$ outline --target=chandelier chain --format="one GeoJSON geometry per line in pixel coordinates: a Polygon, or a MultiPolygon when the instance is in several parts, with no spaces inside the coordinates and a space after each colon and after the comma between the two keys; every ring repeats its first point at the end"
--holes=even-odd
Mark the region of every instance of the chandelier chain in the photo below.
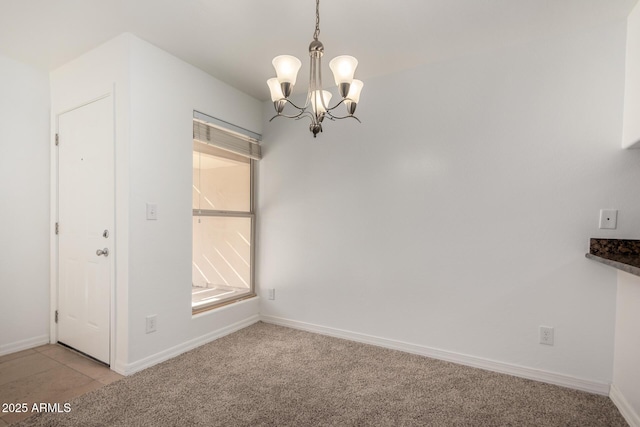
{"type": "Polygon", "coordinates": [[[316,42],[317,41],[320,33],[319,23],[320,21],[319,8],[319,4],[320,0],[316,0],[316,24],[314,33],[313,38],[316,42]]]}

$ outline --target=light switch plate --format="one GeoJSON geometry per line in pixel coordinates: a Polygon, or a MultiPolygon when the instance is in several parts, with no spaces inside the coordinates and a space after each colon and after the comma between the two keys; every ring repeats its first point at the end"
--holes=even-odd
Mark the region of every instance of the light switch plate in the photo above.
{"type": "Polygon", "coordinates": [[[147,203],[146,206],[146,219],[149,220],[157,220],[157,204],[153,203],[147,203]]]}
{"type": "Polygon", "coordinates": [[[600,216],[599,229],[617,229],[617,217],[618,211],[613,209],[601,209],[600,212],[600,216]]]}

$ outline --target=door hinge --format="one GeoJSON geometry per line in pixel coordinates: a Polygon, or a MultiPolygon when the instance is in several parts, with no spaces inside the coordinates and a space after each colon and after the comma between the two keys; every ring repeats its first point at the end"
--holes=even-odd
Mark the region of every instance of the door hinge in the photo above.
{"type": "Polygon", "coordinates": [[[58,235],[59,233],[59,224],[57,221],[55,224],[55,234],[58,235]]]}
{"type": "Polygon", "coordinates": [[[59,144],[59,135],[57,132],[55,135],[55,145],[58,146],[59,144]]]}
{"type": "Polygon", "coordinates": [[[58,323],[59,315],[59,313],[57,309],[55,312],[55,323],[58,323]]]}

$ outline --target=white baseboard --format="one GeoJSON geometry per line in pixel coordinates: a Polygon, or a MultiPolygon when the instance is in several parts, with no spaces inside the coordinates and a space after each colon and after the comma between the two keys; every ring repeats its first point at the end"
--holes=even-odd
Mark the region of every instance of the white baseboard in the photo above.
{"type": "Polygon", "coordinates": [[[619,389],[613,384],[611,386],[610,397],[613,402],[619,410],[622,415],[630,426],[631,427],[640,427],[640,416],[629,403],[619,389]]]}
{"type": "Polygon", "coordinates": [[[111,368],[122,375],[129,375],[142,370],[177,356],[183,353],[249,326],[261,320],[258,314],[253,316],[191,340],[165,350],[129,364],[116,361],[111,368]]]}
{"type": "Polygon", "coordinates": [[[610,384],[597,382],[557,373],[540,370],[477,357],[428,347],[389,339],[333,328],[267,315],[263,315],[259,318],[264,322],[349,340],[401,351],[473,367],[556,385],[602,395],[609,395],[610,384]]]}
{"type": "Polygon", "coordinates": [[[49,335],[43,335],[41,336],[35,337],[7,344],[0,346],[0,356],[13,353],[24,350],[32,348],[49,343],[49,335]]]}

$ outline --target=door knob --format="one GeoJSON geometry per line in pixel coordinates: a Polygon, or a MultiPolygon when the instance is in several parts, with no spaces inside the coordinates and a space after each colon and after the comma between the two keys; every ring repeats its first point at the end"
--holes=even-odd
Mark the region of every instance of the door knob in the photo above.
{"type": "Polygon", "coordinates": [[[106,258],[109,254],[109,252],[108,248],[103,248],[105,249],[99,249],[96,251],[96,255],[99,256],[104,255],[106,258]]]}

